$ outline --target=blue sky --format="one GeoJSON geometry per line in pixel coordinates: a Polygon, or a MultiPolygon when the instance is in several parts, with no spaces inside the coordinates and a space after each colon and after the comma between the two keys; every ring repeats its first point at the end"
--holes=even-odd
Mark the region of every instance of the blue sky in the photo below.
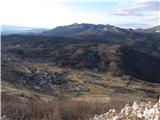
{"type": "Polygon", "coordinates": [[[160,18],[159,20],[160,12],[160,1],[158,0],[0,0],[0,16],[1,14],[0,24],[7,24],[12,25],[32,27],[51,28],[62,25],[66,25],[76,23],[83,23],[104,24],[109,24],[121,27],[128,28],[145,28],[155,26],[160,24],[160,18]]]}

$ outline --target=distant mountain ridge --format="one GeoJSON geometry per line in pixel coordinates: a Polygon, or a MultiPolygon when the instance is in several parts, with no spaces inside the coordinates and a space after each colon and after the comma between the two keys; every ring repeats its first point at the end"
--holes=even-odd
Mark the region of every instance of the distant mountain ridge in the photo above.
{"type": "Polygon", "coordinates": [[[124,42],[129,40],[127,39],[136,39],[140,37],[146,37],[148,33],[151,34],[159,34],[158,31],[158,27],[147,29],[138,29],[140,30],[134,29],[126,29],[118,27],[112,26],[112,25],[94,24],[89,24],[85,23],[79,24],[75,23],[70,25],[64,26],[60,26],[50,30],[46,31],[45,31],[40,35],[47,36],[53,36],[64,37],[88,40],[96,40],[103,41],[114,42],[124,42]],[[145,32],[146,31],[148,32],[145,32]],[[156,32],[153,32],[154,31],[156,32]]]}
{"type": "Polygon", "coordinates": [[[46,36],[53,36],[68,37],[85,38],[90,38],[91,36],[105,38],[103,37],[113,36],[114,33],[114,36],[121,37],[124,35],[128,35],[128,34],[136,32],[139,33],[160,33],[160,26],[156,26],[151,28],[145,29],[134,29],[136,30],[130,29],[126,29],[122,28],[107,24],[108,25],[100,24],[95,24],[81,23],[83,24],[74,23],[74,24],[63,26],[59,26],[57,27],[52,29],[40,28],[25,27],[9,25],[1,25],[1,33],[2,35],[19,34],[40,34],[46,36]]]}
{"type": "Polygon", "coordinates": [[[156,26],[151,28],[145,29],[134,29],[136,30],[130,29],[126,29],[118,27],[112,26],[112,25],[96,24],[92,24],[84,23],[80,24],[74,23],[74,24],[63,26],[59,26],[51,30],[46,31],[42,34],[44,35],[53,36],[59,36],[70,37],[82,35],[86,34],[90,34],[97,33],[97,34],[101,32],[101,34],[104,33],[108,33],[106,32],[110,33],[121,34],[125,34],[129,32],[140,32],[155,33],[159,33],[160,31],[160,26],[156,26]]]}
{"type": "Polygon", "coordinates": [[[139,32],[150,33],[160,33],[160,25],[150,28],[146,29],[137,29],[135,30],[139,32]]]}
{"type": "Polygon", "coordinates": [[[101,32],[102,33],[108,32],[112,32],[121,33],[121,34],[127,32],[127,30],[117,27],[110,25],[96,24],[98,25],[93,24],[89,24],[85,23],[79,24],[75,23],[70,25],[64,26],[60,26],[48,31],[46,31],[42,34],[44,35],[53,36],[57,36],[70,37],[83,35],[88,34],[97,34],[101,32]]]}

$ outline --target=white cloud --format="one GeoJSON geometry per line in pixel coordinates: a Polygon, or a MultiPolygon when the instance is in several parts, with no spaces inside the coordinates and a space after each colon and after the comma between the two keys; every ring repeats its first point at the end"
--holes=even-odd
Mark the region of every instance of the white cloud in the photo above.
{"type": "Polygon", "coordinates": [[[125,17],[127,19],[131,18],[132,17],[132,19],[129,19],[131,20],[127,22],[127,24],[131,23],[131,24],[135,23],[136,24],[145,24],[149,26],[154,26],[158,24],[160,24],[160,17],[159,19],[160,11],[160,1],[158,0],[135,0],[137,1],[128,2],[123,4],[119,4],[116,9],[113,13],[115,16],[118,16],[122,18],[125,17]]]}
{"type": "Polygon", "coordinates": [[[143,13],[141,12],[146,12],[150,11],[152,12],[156,11],[156,12],[160,10],[159,6],[160,2],[160,1],[145,2],[140,1],[138,2],[130,2],[123,6],[119,6],[121,7],[116,11],[118,15],[135,15],[133,14],[138,15],[142,15],[143,13]]]}

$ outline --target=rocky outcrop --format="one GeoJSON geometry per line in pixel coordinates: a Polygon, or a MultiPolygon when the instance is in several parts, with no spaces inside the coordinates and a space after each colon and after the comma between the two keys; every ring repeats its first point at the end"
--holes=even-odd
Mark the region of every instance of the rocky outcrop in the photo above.
{"type": "Polygon", "coordinates": [[[83,94],[81,93],[89,90],[87,86],[88,85],[81,84],[77,84],[72,82],[66,78],[66,74],[65,73],[61,73],[55,72],[54,73],[40,70],[35,70],[37,71],[32,71],[31,73],[27,73],[25,74],[20,82],[25,86],[28,86],[33,89],[41,91],[45,90],[54,91],[64,90],[70,92],[74,93],[74,94],[78,95],[83,94]]]}
{"type": "Polygon", "coordinates": [[[119,113],[115,110],[113,109],[110,109],[107,113],[97,116],[97,115],[92,119],[90,120],[159,120],[160,118],[160,101],[155,104],[151,103],[152,102],[146,103],[140,103],[134,102],[132,106],[131,107],[128,103],[119,113]]]}

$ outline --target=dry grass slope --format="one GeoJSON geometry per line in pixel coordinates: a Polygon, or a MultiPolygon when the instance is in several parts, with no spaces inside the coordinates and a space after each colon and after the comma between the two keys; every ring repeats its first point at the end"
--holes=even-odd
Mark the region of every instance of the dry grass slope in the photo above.
{"type": "Polygon", "coordinates": [[[113,101],[106,103],[98,103],[98,101],[91,101],[93,102],[87,101],[83,101],[69,100],[71,99],[65,100],[54,100],[46,102],[39,100],[25,99],[25,100],[21,98],[25,96],[21,96],[9,95],[5,93],[3,93],[2,96],[2,115],[5,115],[12,120],[87,120],[92,117],[96,114],[102,114],[108,111],[109,109],[114,108],[118,110],[122,108],[126,103],[127,102],[117,101],[113,101]]]}

